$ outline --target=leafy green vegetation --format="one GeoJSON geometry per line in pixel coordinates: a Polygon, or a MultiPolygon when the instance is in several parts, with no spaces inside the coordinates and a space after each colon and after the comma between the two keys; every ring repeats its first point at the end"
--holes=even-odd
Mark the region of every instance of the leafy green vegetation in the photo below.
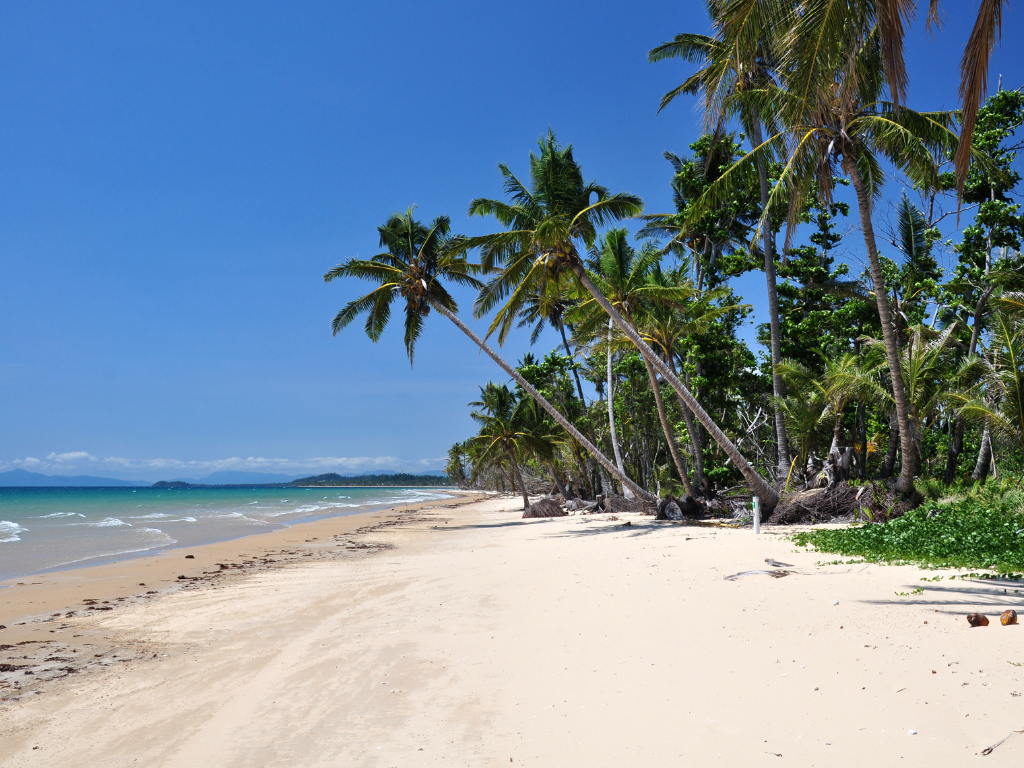
{"type": "Polygon", "coordinates": [[[1007,482],[991,482],[977,491],[972,491],[948,500],[930,500],[899,518],[882,524],[868,524],[839,529],[826,529],[802,532],[795,535],[794,540],[798,545],[815,547],[816,551],[858,556],[869,562],[910,563],[933,567],[974,568],[993,569],[1000,574],[1017,576],[1024,567],[1024,494],[1007,482]]]}

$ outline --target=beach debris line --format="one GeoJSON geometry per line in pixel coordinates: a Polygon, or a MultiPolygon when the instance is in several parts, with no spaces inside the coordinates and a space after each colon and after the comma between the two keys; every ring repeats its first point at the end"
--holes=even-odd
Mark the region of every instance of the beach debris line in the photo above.
{"type": "Polygon", "coordinates": [[[780,578],[794,573],[793,571],[783,570],[776,570],[772,571],[766,570],[751,570],[730,575],[723,578],[723,580],[730,581],[736,580],[743,577],[755,575],[766,575],[775,578],[780,578]]]}
{"type": "Polygon", "coordinates": [[[550,498],[545,498],[530,504],[528,508],[524,510],[522,517],[525,519],[532,518],[547,518],[567,516],[568,512],[556,501],[550,498]]]}
{"type": "Polygon", "coordinates": [[[967,615],[967,620],[971,627],[989,626],[989,621],[986,615],[981,613],[972,613],[967,615]]]}
{"type": "Polygon", "coordinates": [[[1010,609],[1002,613],[1000,617],[1000,621],[1003,626],[1005,626],[1017,624],[1017,614],[1015,610],[1010,609]]]}
{"type": "Polygon", "coordinates": [[[784,568],[795,567],[791,564],[788,564],[777,561],[772,558],[766,558],[765,563],[773,567],[780,568],[784,568]]]}

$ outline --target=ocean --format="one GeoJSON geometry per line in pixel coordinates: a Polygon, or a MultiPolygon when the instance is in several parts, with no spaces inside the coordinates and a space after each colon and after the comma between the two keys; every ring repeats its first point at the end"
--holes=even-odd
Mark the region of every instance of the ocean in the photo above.
{"type": "Polygon", "coordinates": [[[117,487],[113,488],[0,488],[0,581],[42,571],[83,566],[140,556],[174,547],[191,546],[236,538],[326,517],[352,514],[408,503],[449,498],[453,495],[436,488],[267,488],[251,487],[170,489],[117,487]]]}

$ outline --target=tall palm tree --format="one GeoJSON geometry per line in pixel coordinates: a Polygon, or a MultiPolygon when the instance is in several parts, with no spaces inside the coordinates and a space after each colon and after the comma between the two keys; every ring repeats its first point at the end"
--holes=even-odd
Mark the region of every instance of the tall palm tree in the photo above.
{"type": "Polygon", "coordinates": [[[484,285],[473,275],[475,269],[466,259],[461,237],[452,235],[448,216],[439,216],[428,227],[414,219],[411,207],[403,214],[395,214],[378,229],[380,244],[386,250],[368,259],[350,259],[327,272],[324,277],[326,283],[339,278],[354,277],[377,283],[378,287],[364,296],[349,302],[335,317],[331,327],[335,335],[363,313],[367,315],[364,329],[374,343],[379,339],[390,318],[392,305],[399,300],[405,301],[405,347],[412,363],[415,344],[422,332],[424,320],[432,310],[444,315],[471,339],[552,416],[555,421],[624,485],[645,499],[656,500],[626,476],[527,381],[462,321],[457,314],[457,304],[444,286],[444,281],[480,290],[484,285]]]}
{"type": "MultiPolygon", "coordinates": [[[[827,53],[831,50],[855,51],[866,36],[874,31],[879,41],[879,65],[890,88],[894,103],[901,106],[905,103],[908,80],[903,52],[904,39],[918,4],[915,0],[853,0],[846,2],[831,0],[805,0],[798,4],[777,0],[747,0],[728,4],[728,24],[742,25],[745,17],[752,15],[775,19],[776,34],[784,34],[789,42],[785,60],[794,92],[802,104],[801,111],[811,108],[819,96],[820,85],[833,76],[834,65],[827,53]]],[[[971,141],[979,108],[987,90],[988,67],[991,52],[1000,36],[1003,8],[1008,6],[1008,0],[981,0],[975,22],[961,59],[960,71],[961,121],[961,141],[956,149],[955,157],[957,190],[962,196],[972,156],[971,141]]],[[[936,26],[940,23],[939,0],[928,0],[928,25],[936,26]]]]}
{"type": "MultiPolygon", "coordinates": [[[[755,147],[763,145],[763,122],[773,123],[771,115],[764,119],[748,100],[729,99],[730,95],[776,83],[777,54],[772,47],[777,38],[764,30],[766,20],[755,13],[748,14],[743,24],[727,25],[723,23],[724,4],[718,0],[707,0],[707,9],[716,28],[716,35],[682,34],[648,52],[648,61],[655,62],[676,58],[699,64],[700,69],[681,85],[664,95],[659,106],[659,113],[678,96],[684,94],[701,96],[706,128],[718,135],[731,112],[739,119],[755,147]]],[[[783,377],[775,370],[781,360],[781,327],[775,263],[775,238],[771,218],[768,166],[770,158],[764,152],[755,159],[762,212],[762,248],[768,300],[773,393],[776,403],[784,396],[783,377]]],[[[790,464],[784,414],[778,407],[774,411],[777,464],[776,473],[781,478],[787,474],[790,464]]]]}
{"type": "Polygon", "coordinates": [[[899,342],[882,272],[872,220],[872,209],[884,179],[880,161],[887,160],[918,184],[935,187],[939,175],[933,159],[956,147],[956,137],[951,128],[955,117],[950,113],[920,113],[882,99],[885,86],[878,32],[874,30],[864,38],[851,41],[855,48],[836,49],[845,39],[832,40],[817,55],[832,62],[831,70],[817,66],[823,77],[815,86],[813,102],[794,90],[791,82],[744,95],[779,110],[784,126],[777,135],[736,163],[707,192],[695,209],[710,208],[736,184],[759,153],[773,140],[786,140],[789,153],[778,182],[770,194],[774,198],[788,198],[791,211],[796,210],[815,186],[826,199],[831,199],[833,177],[842,173],[848,177],[855,192],[892,384],[894,404],[904,459],[895,489],[908,497],[915,493],[914,480],[917,472],[909,419],[909,405],[901,370],[899,342]]]}
{"type": "MultiPolygon", "coordinates": [[[[649,242],[638,252],[629,244],[628,231],[624,228],[614,228],[609,230],[591,251],[589,263],[591,280],[634,328],[638,328],[654,305],[666,306],[670,303],[681,304],[692,300],[698,292],[690,286],[673,285],[653,278],[662,254],[656,245],[649,242]]],[[[674,432],[668,420],[656,372],[651,362],[644,358],[645,367],[653,393],[661,427],[680,479],[690,497],[695,495],[677,447],[674,432]]],[[[607,316],[592,297],[581,302],[574,312],[578,333],[585,337],[593,333],[607,316]]],[[[612,335],[611,321],[608,319],[608,388],[610,393],[612,385],[611,367],[612,335]]],[[[609,399],[609,416],[614,436],[614,427],[612,401],[609,399]]]]}
{"type": "Polygon", "coordinates": [[[673,388],[717,442],[769,511],[778,503],[778,494],[753,468],[672,371],[594,284],[588,275],[580,251],[595,245],[598,227],[642,212],[642,200],[627,193],[610,194],[603,186],[586,182],[569,146],[560,147],[551,131],[540,143],[540,153],[530,157],[531,187],[527,187],[504,165],[499,166],[510,202],[487,199],[475,199],[468,208],[471,215],[494,216],[507,230],[465,240],[464,247],[480,247],[483,272],[497,273],[478,297],[474,310],[481,315],[503,302],[491,327],[501,324],[504,314],[517,314],[525,298],[536,293],[539,285],[569,270],[581,286],[600,305],[616,325],[673,388]]]}

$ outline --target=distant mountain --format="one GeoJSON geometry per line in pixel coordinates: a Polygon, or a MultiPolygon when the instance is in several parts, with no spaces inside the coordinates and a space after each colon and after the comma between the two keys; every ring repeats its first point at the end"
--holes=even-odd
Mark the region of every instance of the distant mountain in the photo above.
{"type": "Polygon", "coordinates": [[[394,473],[362,475],[356,476],[328,473],[322,475],[300,478],[287,484],[291,486],[390,486],[444,486],[451,485],[451,481],[446,475],[394,473]]]}
{"type": "Polygon", "coordinates": [[[266,484],[287,483],[297,478],[295,474],[288,475],[248,471],[217,471],[197,481],[182,479],[186,482],[213,485],[258,484],[266,484]]]}
{"type": "Polygon", "coordinates": [[[0,487],[133,487],[150,486],[149,482],[124,480],[83,475],[75,476],[54,476],[31,472],[20,469],[16,469],[5,472],[0,472],[0,487]]]}

